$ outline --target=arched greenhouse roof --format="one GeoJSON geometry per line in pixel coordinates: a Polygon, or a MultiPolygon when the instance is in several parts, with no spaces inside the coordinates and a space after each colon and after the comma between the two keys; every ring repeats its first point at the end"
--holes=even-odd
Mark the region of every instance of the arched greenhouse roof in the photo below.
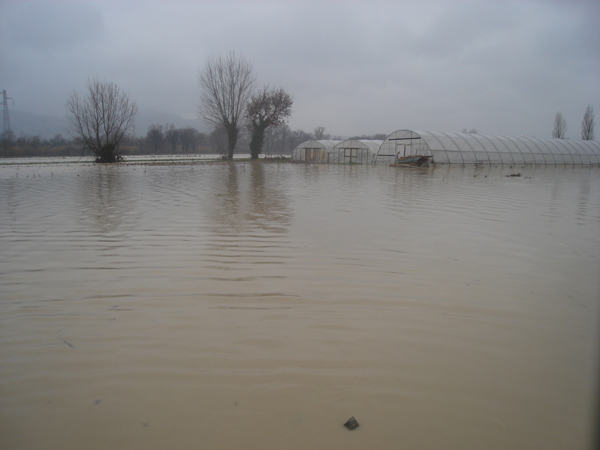
{"type": "Polygon", "coordinates": [[[377,153],[383,141],[381,140],[347,140],[340,142],[331,149],[328,154],[328,162],[335,164],[370,164],[377,153]]]}
{"type": "Polygon", "coordinates": [[[553,139],[518,138],[467,134],[404,130],[399,130],[386,137],[377,154],[377,162],[391,163],[398,157],[413,155],[431,156],[434,162],[440,164],[515,164],[538,165],[600,165],[600,143],[596,141],[553,139]]]}
{"type": "Polygon", "coordinates": [[[292,160],[301,161],[323,162],[327,162],[327,153],[336,145],[341,142],[338,140],[309,140],[298,145],[292,152],[292,160]]]}

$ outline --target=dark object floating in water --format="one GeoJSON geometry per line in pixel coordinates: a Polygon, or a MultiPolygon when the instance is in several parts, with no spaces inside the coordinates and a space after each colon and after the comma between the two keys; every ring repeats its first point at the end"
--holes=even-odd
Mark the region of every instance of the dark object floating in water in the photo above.
{"type": "Polygon", "coordinates": [[[416,155],[411,155],[397,158],[393,164],[390,164],[391,167],[430,167],[430,161],[428,156],[416,155]]]}
{"type": "Polygon", "coordinates": [[[506,177],[521,177],[521,174],[519,173],[512,173],[514,174],[506,175],[506,177]]]}
{"type": "Polygon", "coordinates": [[[352,430],[356,429],[359,425],[353,415],[344,425],[347,429],[352,430]]]}

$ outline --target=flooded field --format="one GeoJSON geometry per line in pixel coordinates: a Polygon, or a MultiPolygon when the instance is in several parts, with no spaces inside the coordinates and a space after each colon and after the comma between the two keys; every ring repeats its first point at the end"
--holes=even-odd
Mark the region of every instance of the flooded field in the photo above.
{"type": "Polygon", "coordinates": [[[469,168],[399,169],[386,167],[233,163],[98,166],[84,163],[0,165],[0,449],[344,449],[587,449],[592,447],[600,313],[600,169],[594,168],[469,168]],[[342,426],[353,415],[361,426],[351,432],[342,426]]]}

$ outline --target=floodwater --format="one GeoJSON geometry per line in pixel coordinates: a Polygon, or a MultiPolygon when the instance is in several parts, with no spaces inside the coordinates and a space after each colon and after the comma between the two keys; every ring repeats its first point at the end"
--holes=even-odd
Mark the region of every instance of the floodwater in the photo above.
{"type": "Polygon", "coordinates": [[[596,403],[600,299],[600,168],[451,168],[419,169],[236,162],[232,163],[155,165],[33,164],[0,166],[0,449],[334,449],[591,449],[596,403]],[[361,426],[350,432],[342,424],[353,415],[361,426]]]}

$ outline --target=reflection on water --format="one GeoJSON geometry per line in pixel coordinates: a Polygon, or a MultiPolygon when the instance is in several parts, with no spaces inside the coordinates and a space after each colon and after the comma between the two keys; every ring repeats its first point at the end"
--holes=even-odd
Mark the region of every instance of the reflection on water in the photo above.
{"type": "Polygon", "coordinates": [[[147,449],[328,448],[506,448],[589,449],[597,365],[600,301],[600,173],[597,169],[559,168],[524,169],[498,168],[437,168],[429,170],[401,170],[385,167],[234,163],[198,165],[131,165],[101,166],[86,164],[0,166],[0,448],[143,448],[147,449]],[[341,425],[353,415],[361,426],[351,433],[341,425]]]}
{"type": "Polygon", "coordinates": [[[136,226],[135,215],[132,210],[136,206],[134,198],[127,189],[127,184],[130,176],[122,170],[114,170],[114,167],[92,167],[82,173],[78,180],[79,184],[76,188],[74,193],[78,195],[77,202],[79,207],[81,224],[82,228],[95,230],[97,234],[108,234],[120,231],[125,220],[129,223],[126,228],[130,229],[136,226]]]}
{"type": "Polygon", "coordinates": [[[291,216],[284,171],[280,170],[265,176],[265,167],[262,163],[243,165],[228,162],[223,169],[226,173],[219,175],[213,187],[214,194],[211,198],[210,210],[214,218],[215,227],[214,232],[222,234],[230,234],[251,233],[257,230],[268,233],[285,233],[291,222],[291,216]]]}

